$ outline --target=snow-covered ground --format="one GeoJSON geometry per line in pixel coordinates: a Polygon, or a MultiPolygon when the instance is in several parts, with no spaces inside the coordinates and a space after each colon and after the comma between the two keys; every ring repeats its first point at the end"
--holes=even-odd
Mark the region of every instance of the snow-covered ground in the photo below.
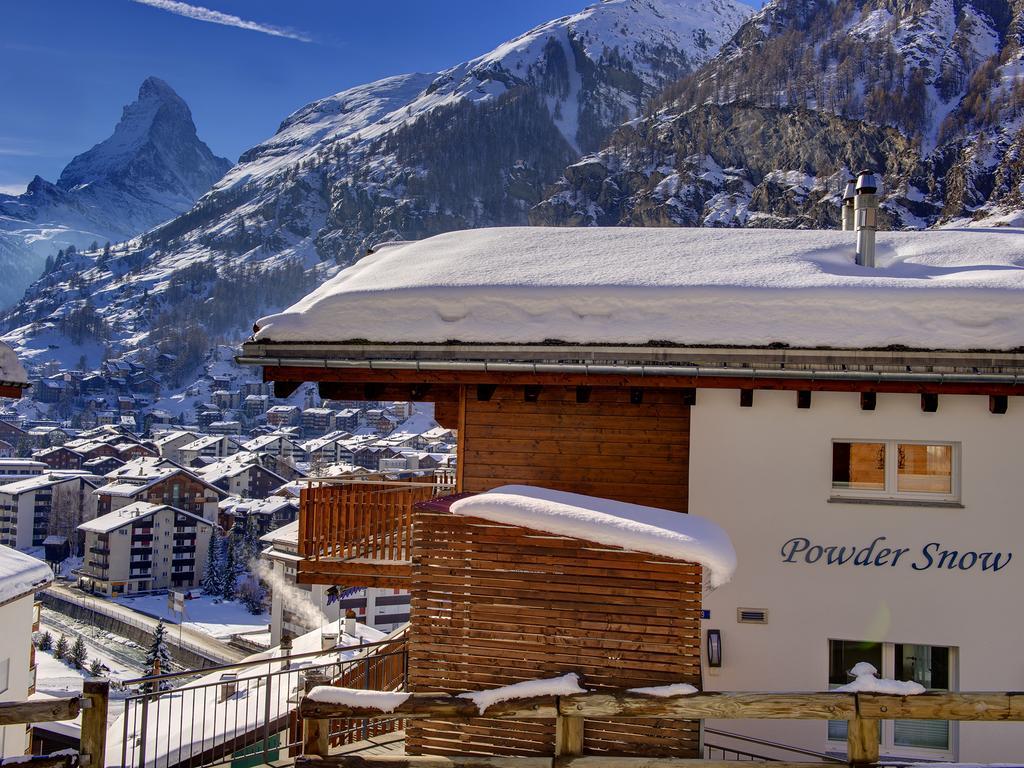
{"type": "MultiPolygon", "coordinates": [[[[232,635],[267,628],[271,618],[266,614],[252,615],[241,602],[224,601],[208,596],[198,596],[185,602],[184,626],[207,634],[217,639],[228,640],[232,635]]],[[[180,624],[180,615],[167,609],[167,595],[148,595],[129,598],[118,598],[114,602],[140,612],[163,620],[169,624],[180,624]]],[[[198,595],[198,590],[192,593],[198,595]]]]}

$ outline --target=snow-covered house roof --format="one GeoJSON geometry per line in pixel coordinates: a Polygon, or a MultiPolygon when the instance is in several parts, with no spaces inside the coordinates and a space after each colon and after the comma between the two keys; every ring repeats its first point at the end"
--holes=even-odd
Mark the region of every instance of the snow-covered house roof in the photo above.
{"type": "Polygon", "coordinates": [[[49,566],[41,560],[6,546],[0,545],[0,606],[24,596],[31,594],[48,585],[53,579],[53,574],[49,566]]]}
{"type": "Polygon", "coordinates": [[[28,384],[27,374],[11,347],[0,341],[0,384],[22,387],[28,384]]]}
{"type": "Polygon", "coordinates": [[[513,525],[699,564],[704,568],[706,582],[712,589],[728,582],[736,568],[736,554],[728,534],[717,524],[696,515],[531,486],[509,485],[455,501],[450,508],[452,513],[513,525]]]}
{"type": "Polygon", "coordinates": [[[389,343],[470,343],[531,344],[556,339],[575,344],[636,344],[717,345],[870,348],[900,345],[913,348],[1013,350],[1024,345],[1024,232],[1010,228],[877,233],[877,268],[854,264],[854,235],[848,232],[753,229],[664,228],[557,228],[517,227],[452,232],[369,254],[285,311],[258,320],[254,342],[341,342],[358,339],[389,343]]]}
{"type": "Polygon", "coordinates": [[[75,479],[89,480],[96,477],[86,471],[60,470],[38,475],[33,475],[20,480],[0,485],[0,493],[11,496],[17,496],[24,493],[36,491],[75,479]]]}
{"type": "Polygon", "coordinates": [[[97,517],[78,526],[78,530],[99,533],[108,533],[126,525],[151,516],[160,511],[166,509],[172,510],[180,515],[190,517],[198,523],[213,525],[210,521],[194,514],[169,505],[160,505],[143,502],[137,502],[97,517]]]}

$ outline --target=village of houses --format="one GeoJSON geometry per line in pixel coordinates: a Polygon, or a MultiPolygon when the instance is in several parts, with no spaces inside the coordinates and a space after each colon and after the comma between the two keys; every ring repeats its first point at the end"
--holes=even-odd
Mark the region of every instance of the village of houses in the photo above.
{"type": "MultiPolygon", "coordinates": [[[[409,596],[393,589],[367,589],[327,595],[322,587],[296,584],[297,521],[301,488],[306,478],[342,483],[353,480],[402,481],[451,477],[455,459],[454,433],[433,421],[430,405],[402,402],[353,402],[320,400],[311,388],[289,398],[274,397],[273,385],[245,380],[248,372],[225,364],[189,388],[179,400],[195,404],[172,416],[154,407],[160,386],[138,366],[114,360],[95,372],[63,371],[37,377],[20,400],[0,400],[0,543],[25,560],[19,567],[37,571],[27,598],[38,592],[47,607],[36,606],[31,625],[37,646],[41,632],[83,637],[99,650],[104,642],[129,648],[128,655],[95,653],[105,675],[129,677],[148,671],[141,646],[116,632],[103,634],[59,611],[89,603],[94,616],[100,601],[152,625],[151,616],[213,633],[203,644],[202,665],[237,660],[352,613],[368,632],[392,630],[408,621],[409,596]],[[246,577],[261,585],[262,606],[231,605],[202,589],[213,541],[239,540],[252,531],[260,538],[257,559],[239,566],[246,577]],[[25,405],[74,402],[80,428],[46,418],[24,418],[25,405]],[[168,593],[186,599],[184,615],[162,610],[168,593]],[[229,618],[211,625],[200,620],[219,613],[229,618]]],[[[18,639],[7,641],[32,656],[26,666],[32,698],[80,690],[85,672],[71,673],[36,649],[14,621],[6,625],[18,639]]],[[[49,746],[66,746],[59,723],[35,725],[32,746],[36,752],[49,746]]],[[[187,666],[176,659],[166,672],[187,666]]]]}

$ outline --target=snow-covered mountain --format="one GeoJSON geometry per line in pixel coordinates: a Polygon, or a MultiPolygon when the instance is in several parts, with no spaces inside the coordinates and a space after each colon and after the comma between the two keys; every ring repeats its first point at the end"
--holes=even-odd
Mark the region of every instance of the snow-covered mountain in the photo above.
{"type": "Polygon", "coordinates": [[[0,195],[0,269],[15,277],[0,284],[0,308],[17,300],[30,282],[40,274],[46,258],[71,245],[81,250],[91,244],[128,239],[187,210],[231,166],[227,159],[216,157],[198,137],[188,105],[163,81],[152,76],[142,83],[136,101],[126,106],[112,136],[77,156],[66,166],[55,184],[36,176],[21,196],[0,195]]]}
{"type": "Polygon", "coordinates": [[[79,253],[41,278],[7,317],[7,337],[28,357],[60,356],[70,329],[95,326],[106,342],[153,349],[181,343],[181,334],[237,332],[261,309],[287,304],[315,280],[339,270],[379,241],[419,238],[449,230],[498,224],[523,224],[545,189],[582,153],[598,149],[615,127],[638,114],[668,83],[708,62],[752,12],[736,0],[604,0],[578,13],[546,23],[474,59],[436,73],[395,76],[347,90],[308,105],[287,118],[273,137],[243,154],[238,163],[186,213],[105,255],[79,253]]]}
{"type": "Polygon", "coordinates": [[[744,24],[713,61],[672,87],[656,113],[617,132],[607,147],[570,166],[552,194],[530,214],[533,223],[556,224],[620,223],[725,226],[832,226],[837,222],[836,193],[849,172],[870,165],[883,174],[886,226],[914,228],[964,220],[1021,221],[1024,135],[1024,63],[1022,59],[1023,5],[1000,0],[773,0],[744,24]]]}

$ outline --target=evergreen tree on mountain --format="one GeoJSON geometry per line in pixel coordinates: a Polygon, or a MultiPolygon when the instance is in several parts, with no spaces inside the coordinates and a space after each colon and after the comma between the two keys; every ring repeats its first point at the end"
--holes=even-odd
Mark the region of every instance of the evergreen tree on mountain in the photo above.
{"type": "Polygon", "coordinates": [[[67,657],[69,650],[69,644],[66,636],[62,633],[57,642],[54,649],[54,656],[58,659],[63,659],[67,657]]]}
{"type": "MultiPolygon", "coordinates": [[[[155,628],[153,639],[145,659],[145,668],[147,676],[153,676],[167,673],[171,671],[171,657],[167,642],[165,626],[161,620],[155,628]]],[[[145,693],[170,689],[170,683],[165,681],[148,682],[140,686],[140,690],[145,693]]]]}

